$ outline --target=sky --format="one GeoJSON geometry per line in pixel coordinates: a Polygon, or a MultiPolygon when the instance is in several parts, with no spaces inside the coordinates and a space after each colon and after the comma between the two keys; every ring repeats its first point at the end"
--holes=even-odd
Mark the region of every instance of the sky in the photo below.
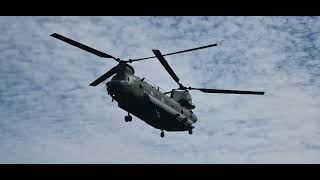
{"type": "MultiPolygon", "coordinates": [[[[320,17],[161,17],[120,17],[56,17],[0,17],[0,163],[135,163],[162,163],[176,164],[195,163],[229,163],[243,164],[286,163],[320,163],[320,49],[320,17]],[[117,64],[115,61],[98,57],[49,36],[53,33],[58,33],[122,59],[137,58],[152,56],[152,49],[159,49],[163,54],[215,43],[219,46],[177,55],[167,56],[166,59],[185,86],[222,89],[265,91],[265,96],[218,94],[208,94],[192,90],[191,94],[195,105],[194,113],[199,117],[192,135],[187,132],[165,132],[165,138],[160,138],[160,131],[148,125],[136,117],[129,124],[124,121],[125,111],[119,108],[116,102],[111,102],[103,84],[96,87],[88,86],[91,82],[117,64]]],[[[156,58],[132,64],[138,77],[144,77],[167,91],[178,87],[156,58]]]]}

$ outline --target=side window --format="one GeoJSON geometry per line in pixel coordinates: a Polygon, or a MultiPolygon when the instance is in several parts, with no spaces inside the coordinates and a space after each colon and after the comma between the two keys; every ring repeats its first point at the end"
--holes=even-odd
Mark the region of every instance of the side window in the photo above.
{"type": "Polygon", "coordinates": [[[132,78],[133,77],[127,76],[127,83],[130,85],[133,83],[132,78]]]}

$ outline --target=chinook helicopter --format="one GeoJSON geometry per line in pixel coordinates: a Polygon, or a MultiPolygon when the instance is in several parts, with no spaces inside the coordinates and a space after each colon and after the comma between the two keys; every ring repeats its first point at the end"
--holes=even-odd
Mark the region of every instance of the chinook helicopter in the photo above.
{"type": "Polygon", "coordinates": [[[109,78],[112,77],[110,81],[105,84],[107,92],[111,97],[113,101],[117,101],[120,108],[128,112],[128,116],[125,116],[125,121],[128,122],[132,121],[132,114],[151,126],[160,130],[161,130],[160,136],[164,138],[164,131],[189,131],[187,132],[192,135],[194,127],[193,125],[197,120],[197,116],[191,111],[195,108],[189,90],[197,90],[206,93],[242,94],[259,95],[264,95],[264,92],[258,91],[244,91],[234,90],[212,89],[187,87],[180,83],[178,77],[174,72],[165,59],[164,56],[166,56],[217,46],[217,44],[212,44],[205,46],[170,53],[162,54],[159,50],[153,49],[154,56],[136,59],[122,60],[75,41],[59,34],[54,33],[49,36],[51,36],[62,41],[103,58],[110,58],[118,62],[118,64],[100,77],[91,83],[90,86],[96,86],[103,82],[109,78]],[[168,92],[164,92],[157,86],[142,78],[135,76],[135,70],[129,63],[150,59],[157,58],[173,79],[178,84],[178,88],[173,89],[168,92]]]}

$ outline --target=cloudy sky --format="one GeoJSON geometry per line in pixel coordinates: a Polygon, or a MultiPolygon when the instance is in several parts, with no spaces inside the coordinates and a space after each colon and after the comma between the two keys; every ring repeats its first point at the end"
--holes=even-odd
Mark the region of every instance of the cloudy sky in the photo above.
{"type": "MultiPolygon", "coordinates": [[[[320,49],[320,17],[0,17],[0,163],[320,163],[320,49]],[[217,47],[166,57],[168,62],[186,86],[226,89],[253,90],[266,91],[264,96],[217,94],[206,94],[194,91],[192,95],[196,107],[194,111],[198,116],[193,135],[183,132],[166,132],[165,138],[160,138],[160,131],[149,126],[136,117],[129,123],[124,122],[125,111],[119,108],[106,93],[104,85],[93,87],[87,85],[118,63],[111,60],[98,57],[50,37],[53,32],[61,34],[110,54],[124,59],[137,58],[153,55],[151,49],[158,49],[165,53],[216,43],[217,47]]],[[[137,76],[144,77],[167,90],[178,87],[157,60],[133,63],[137,76]]]]}

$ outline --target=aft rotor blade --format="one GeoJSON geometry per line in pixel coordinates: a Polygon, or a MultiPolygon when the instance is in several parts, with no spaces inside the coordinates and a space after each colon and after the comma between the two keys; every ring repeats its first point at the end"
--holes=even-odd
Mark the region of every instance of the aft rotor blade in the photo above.
{"type": "MultiPolygon", "coordinates": [[[[187,52],[197,50],[211,47],[216,46],[218,45],[216,44],[211,44],[209,45],[203,46],[195,48],[184,50],[171,53],[163,54],[162,56],[174,55],[175,54],[187,52]]],[[[128,61],[130,62],[139,61],[149,59],[157,57],[155,56],[150,56],[150,57],[135,59],[128,61]]]]}
{"type": "Polygon", "coordinates": [[[167,62],[164,58],[160,51],[158,50],[153,49],[152,52],[153,50],[153,52],[156,56],[160,62],[171,76],[179,85],[180,86],[182,85],[179,83],[179,79],[172,69],[171,68],[167,62]]]}
{"type": "Polygon", "coordinates": [[[59,34],[55,33],[54,33],[49,36],[51,36],[55,38],[65,42],[69,44],[77,47],[81,49],[96,55],[100,57],[107,58],[112,58],[117,61],[119,62],[119,59],[116,58],[110,55],[95,49],[78,42],[75,41],[59,34]]]}
{"type": "Polygon", "coordinates": [[[95,86],[99,85],[99,84],[107,79],[116,73],[116,70],[118,66],[116,66],[114,67],[104,74],[90,84],[90,86],[95,86]]]}
{"type": "Polygon", "coordinates": [[[258,91],[248,91],[232,90],[227,90],[217,89],[213,89],[197,88],[191,88],[191,90],[198,90],[202,92],[209,93],[218,93],[233,94],[245,94],[260,95],[264,95],[264,92],[258,91]]]}

